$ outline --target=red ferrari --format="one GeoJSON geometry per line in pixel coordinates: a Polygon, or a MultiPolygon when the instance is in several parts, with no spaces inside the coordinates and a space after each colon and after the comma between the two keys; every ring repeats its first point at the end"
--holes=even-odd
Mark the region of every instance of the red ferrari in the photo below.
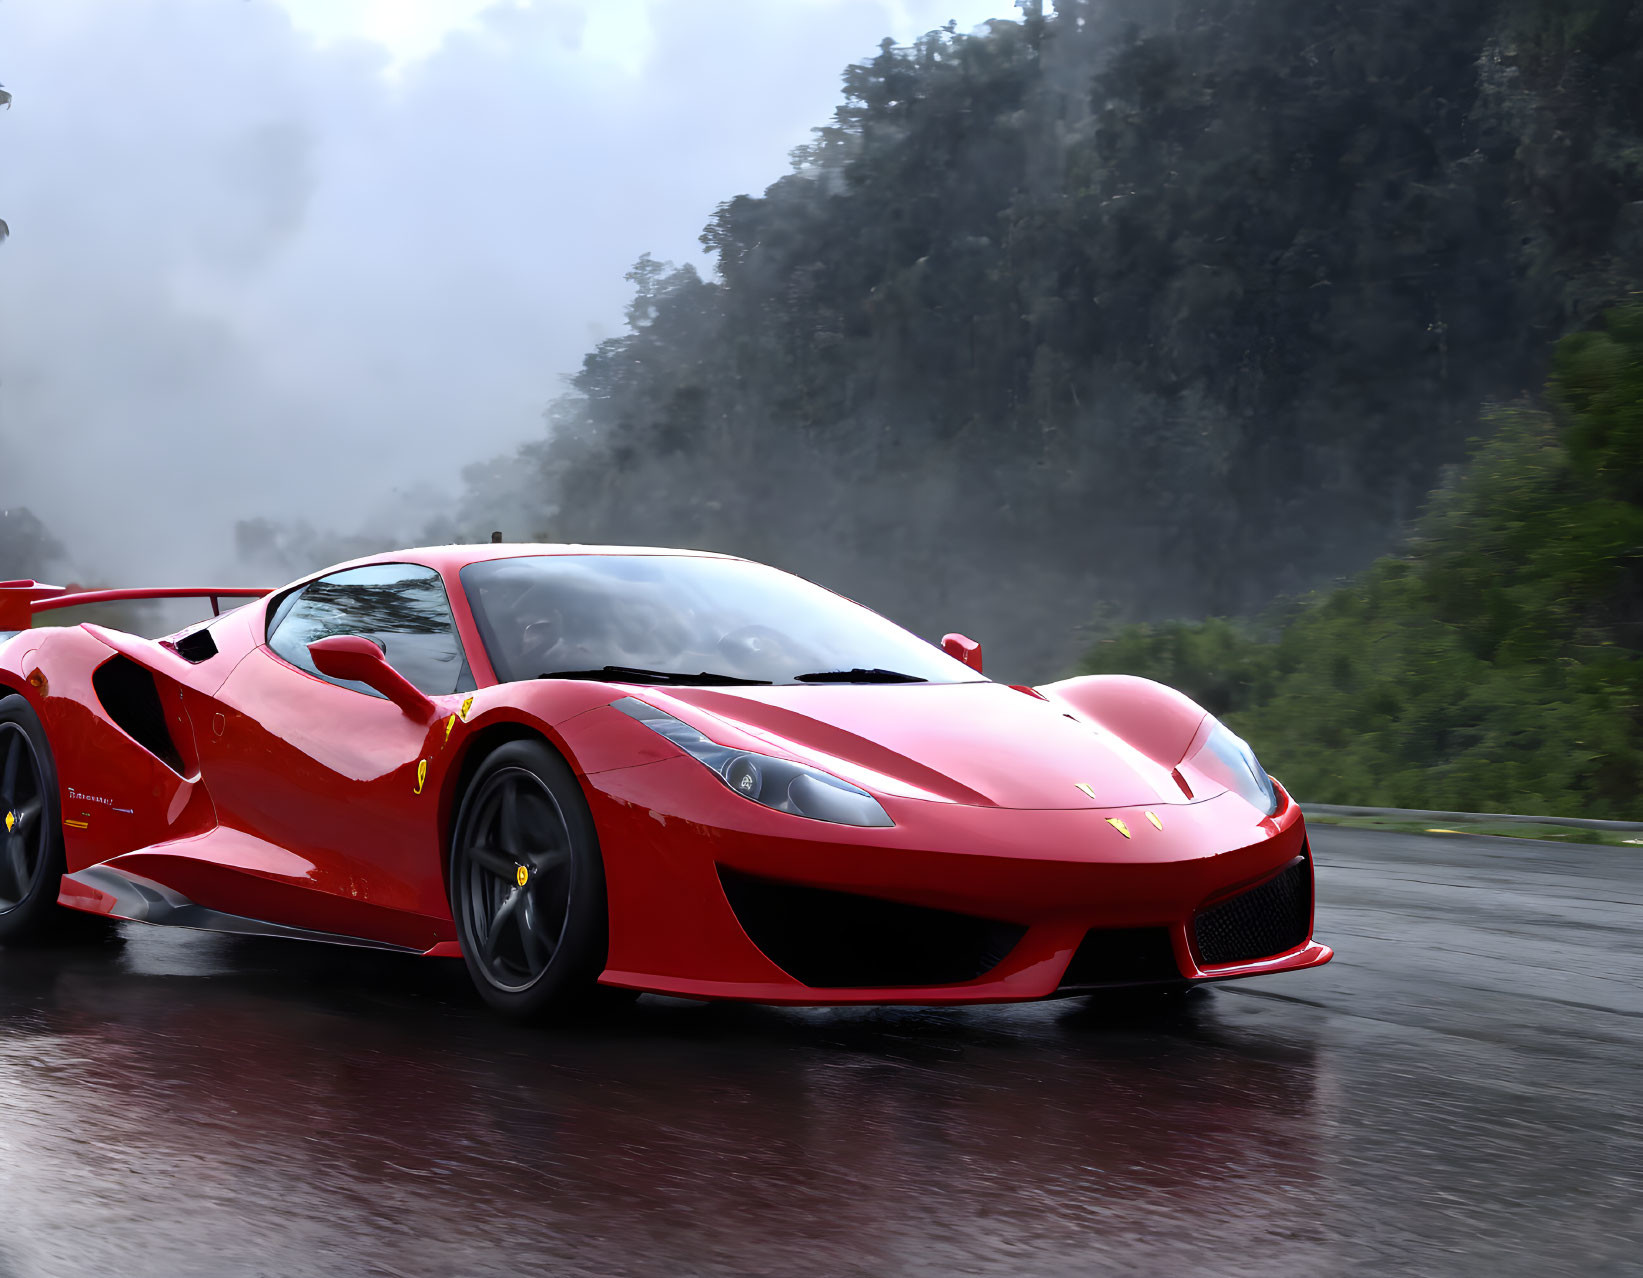
{"type": "Polygon", "coordinates": [[[789,1004],[1025,1001],[1131,985],[1176,986],[1322,965],[1332,950],[1312,939],[1313,869],[1301,812],[1240,739],[1181,693],[1134,677],[1081,677],[1034,689],[984,679],[978,646],[954,634],[936,649],[865,608],[774,568],[720,555],[666,550],[493,545],[404,551],[333,568],[274,592],[201,589],[75,593],[29,581],[0,582],[0,942],[49,930],[62,907],[129,920],[462,957],[483,997],[500,1010],[529,1017],[589,999],[600,987],[789,1004]],[[89,625],[35,628],[36,615],[106,599],[248,597],[254,601],[159,641],[89,625]]]}

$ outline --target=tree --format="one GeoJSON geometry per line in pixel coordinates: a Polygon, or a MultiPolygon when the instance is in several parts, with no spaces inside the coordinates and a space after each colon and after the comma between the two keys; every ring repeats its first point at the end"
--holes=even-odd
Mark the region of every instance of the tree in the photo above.
{"type": "Polygon", "coordinates": [[[1326,0],[1026,0],[1019,21],[998,21],[976,36],[945,28],[846,68],[839,108],[768,190],[724,202],[702,235],[718,266],[711,281],[641,259],[628,333],[592,351],[529,473],[540,476],[542,516],[586,539],[688,543],[763,555],[830,580],[934,634],[953,627],[959,603],[1005,671],[1046,677],[1073,660],[1092,597],[1136,618],[1244,612],[1361,568],[1398,537],[1447,468],[1462,463],[1483,402],[1513,399],[1540,384],[1553,335],[1581,326],[1643,260],[1642,9],[1623,0],[1398,0],[1378,6],[1326,0]]]}
{"type": "Polygon", "coordinates": [[[1630,305],[1560,344],[1548,393],[1553,412],[1522,407],[1493,411],[1493,430],[1463,473],[1439,490],[1402,553],[1379,560],[1346,585],[1308,599],[1268,635],[1224,620],[1122,629],[1089,651],[1086,670],[1147,674],[1181,686],[1258,745],[1264,761],[1302,800],[1472,811],[1511,811],[1637,819],[1643,816],[1636,780],[1643,770],[1643,488],[1643,305],[1630,305]]]}

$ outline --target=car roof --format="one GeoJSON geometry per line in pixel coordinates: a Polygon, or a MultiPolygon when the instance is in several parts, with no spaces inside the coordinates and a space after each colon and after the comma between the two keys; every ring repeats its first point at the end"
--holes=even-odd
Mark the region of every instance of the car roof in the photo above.
{"type": "Polygon", "coordinates": [[[690,549],[547,543],[481,543],[413,548],[381,553],[334,565],[310,577],[327,576],[336,571],[382,563],[415,563],[447,573],[454,572],[472,563],[517,558],[567,555],[685,557],[737,560],[737,556],[690,549]]]}

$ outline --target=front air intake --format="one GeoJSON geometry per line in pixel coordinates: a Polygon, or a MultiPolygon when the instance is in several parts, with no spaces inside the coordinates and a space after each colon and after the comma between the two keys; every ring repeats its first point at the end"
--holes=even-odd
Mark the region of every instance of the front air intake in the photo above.
{"type": "Polygon", "coordinates": [[[1097,928],[1087,933],[1064,973],[1057,992],[1073,992],[1119,986],[1165,983],[1181,980],[1181,974],[1175,955],[1169,929],[1165,927],[1097,928]]]}
{"type": "Polygon", "coordinates": [[[1268,958],[1285,953],[1303,944],[1310,934],[1312,913],[1312,866],[1305,850],[1277,875],[1257,886],[1201,911],[1195,919],[1194,929],[1199,961],[1206,966],[1217,966],[1268,958]]]}
{"type": "Polygon", "coordinates": [[[1027,928],[989,919],[859,895],[758,878],[720,867],[720,878],[729,903],[746,934],[768,958],[797,981],[814,988],[924,987],[957,984],[977,979],[999,965],[1025,933],[1027,928]]]}

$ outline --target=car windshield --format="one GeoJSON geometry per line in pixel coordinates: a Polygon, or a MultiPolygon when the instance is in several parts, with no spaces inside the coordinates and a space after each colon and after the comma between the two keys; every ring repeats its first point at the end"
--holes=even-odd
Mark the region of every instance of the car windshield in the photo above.
{"type": "Polygon", "coordinates": [[[460,577],[497,677],[505,682],[551,676],[591,678],[603,672],[616,682],[756,683],[921,682],[951,683],[981,680],[974,670],[866,608],[792,575],[752,562],[679,555],[551,555],[488,560],[463,567],[460,577]]]}

